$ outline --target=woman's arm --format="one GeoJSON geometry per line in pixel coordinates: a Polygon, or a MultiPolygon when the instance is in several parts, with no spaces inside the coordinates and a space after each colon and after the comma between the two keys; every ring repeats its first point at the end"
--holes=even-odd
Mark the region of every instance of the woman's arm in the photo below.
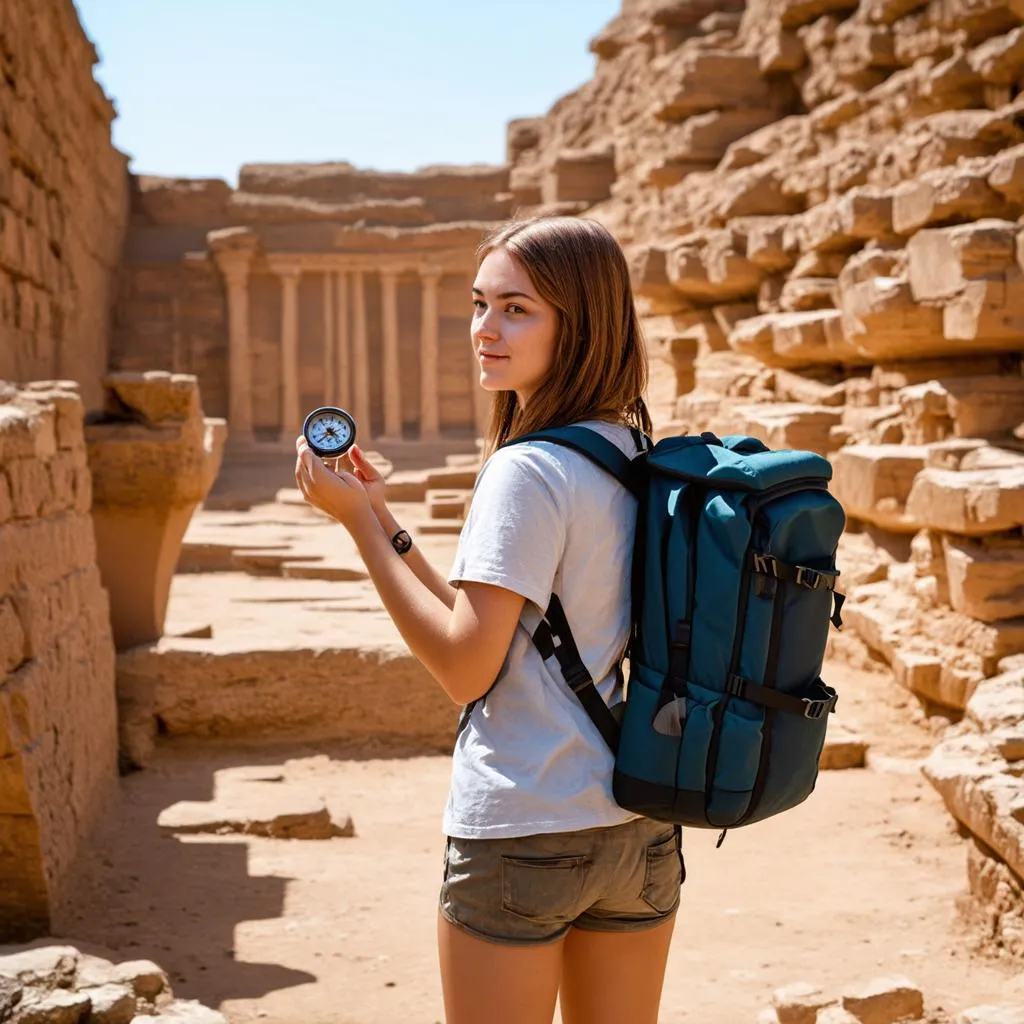
{"type": "Polygon", "coordinates": [[[391,545],[389,536],[373,517],[350,525],[350,530],[381,600],[408,646],[456,704],[465,704],[484,695],[496,678],[510,646],[525,600],[522,596],[501,587],[465,581],[458,589],[443,584],[455,597],[451,607],[416,575],[391,545]]]}
{"type": "MultiPolygon", "coordinates": [[[[419,581],[444,603],[448,609],[454,608],[457,589],[449,584],[427,559],[416,544],[402,557],[419,581]]],[[[386,505],[381,509],[375,511],[378,521],[388,537],[393,538],[402,528],[386,505]]]]}
{"type": "Polygon", "coordinates": [[[385,607],[408,646],[456,704],[465,704],[485,694],[496,677],[510,646],[525,598],[505,588],[481,583],[463,583],[455,592],[452,606],[425,584],[392,546],[390,537],[378,520],[362,483],[351,473],[330,471],[300,437],[297,441],[296,481],[306,500],[341,522],[350,532],[385,607]]]}

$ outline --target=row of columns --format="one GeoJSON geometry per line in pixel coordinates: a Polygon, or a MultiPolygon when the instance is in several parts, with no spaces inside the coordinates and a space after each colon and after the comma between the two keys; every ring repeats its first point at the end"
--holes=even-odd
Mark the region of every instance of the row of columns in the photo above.
{"type": "MultiPolygon", "coordinates": [[[[368,431],[370,420],[370,358],[367,326],[365,277],[369,270],[348,269],[323,272],[324,369],[324,404],[338,404],[350,411],[363,431],[368,431]]],[[[253,437],[251,361],[249,319],[249,275],[253,252],[249,249],[230,249],[214,253],[227,285],[229,329],[229,428],[236,439],[253,437]]],[[[281,283],[281,437],[287,439],[299,434],[303,421],[299,369],[299,285],[303,268],[272,257],[269,264],[281,283]]],[[[420,361],[420,438],[433,441],[440,436],[439,378],[439,288],[444,269],[427,264],[419,268],[421,287],[420,361]]],[[[382,380],[384,431],[381,439],[396,440],[402,437],[402,404],[399,335],[398,268],[380,267],[382,315],[382,380]]]]}

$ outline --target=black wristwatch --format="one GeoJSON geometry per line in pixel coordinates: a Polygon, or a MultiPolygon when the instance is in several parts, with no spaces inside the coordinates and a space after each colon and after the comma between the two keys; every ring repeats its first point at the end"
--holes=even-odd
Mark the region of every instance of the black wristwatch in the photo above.
{"type": "Polygon", "coordinates": [[[391,539],[392,545],[397,553],[404,556],[412,548],[413,544],[411,535],[404,529],[397,532],[391,539]]]}

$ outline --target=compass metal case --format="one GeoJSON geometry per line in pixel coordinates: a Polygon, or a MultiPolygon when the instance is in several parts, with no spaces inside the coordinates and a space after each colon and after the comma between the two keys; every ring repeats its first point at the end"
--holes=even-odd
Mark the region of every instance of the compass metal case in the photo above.
{"type": "Polygon", "coordinates": [[[356,424],[354,418],[345,410],[330,406],[322,406],[309,413],[304,422],[302,432],[312,452],[321,458],[336,458],[345,454],[356,441],[356,424]]]}

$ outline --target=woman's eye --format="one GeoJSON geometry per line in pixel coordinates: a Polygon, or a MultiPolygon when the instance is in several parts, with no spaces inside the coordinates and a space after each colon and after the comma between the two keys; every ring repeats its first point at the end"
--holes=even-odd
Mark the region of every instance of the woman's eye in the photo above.
{"type": "Polygon", "coordinates": [[[508,307],[507,311],[514,314],[524,313],[525,311],[520,305],[513,304],[508,307]]]}
{"type": "Polygon", "coordinates": [[[482,300],[474,299],[472,303],[474,309],[478,310],[482,310],[486,308],[486,304],[482,300]]]}

